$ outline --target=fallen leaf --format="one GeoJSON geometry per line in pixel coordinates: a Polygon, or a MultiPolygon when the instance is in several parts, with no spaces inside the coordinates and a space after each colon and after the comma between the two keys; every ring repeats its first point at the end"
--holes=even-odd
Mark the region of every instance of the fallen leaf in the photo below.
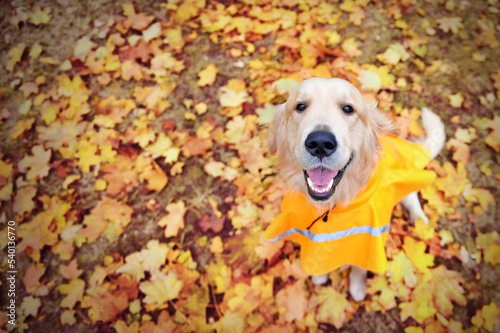
{"type": "Polygon", "coordinates": [[[14,200],[12,209],[16,215],[22,216],[26,213],[31,212],[35,207],[35,203],[33,200],[37,192],[37,188],[33,186],[28,185],[17,190],[14,200]]]}
{"type": "MultiPolygon", "coordinates": [[[[288,285],[284,288],[279,291],[276,295],[276,302],[280,316],[285,322],[292,322],[294,321],[299,322],[305,317],[308,302],[305,291],[300,281],[296,281],[295,283],[288,285]]],[[[336,318],[337,322],[341,322],[342,318],[336,318]]],[[[326,298],[329,296],[325,296],[326,301],[329,301],[326,298]]]]}
{"type": "Polygon", "coordinates": [[[460,108],[461,107],[464,100],[463,96],[462,96],[461,92],[459,92],[453,95],[448,95],[448,98],[451,106],[458,108],[460,108]]]}
{"type": "Polygon", "coordinates": [[[26,46],[23,42],[19,43],[14,47],[9,50],[9,58],[6,63],[6,69],[10,72],[14,71],[14,66],[20,61],[26,47],[26,46]]]}
{"type": "Polygon", "coordinates": [[[208,232],[206,231],[211,230],[215,233],[219,233],[223,230],[224,226],[225,218],[223,217],[218,217],[212,214],[203,214],[198,223],[198,225],[203,232],[208,232]]]}
{"type": "Polygon", "coordinates": [[[500,261],[500,235],[495,231],[487,233],[479,233],[475,240],[476,245],[481,249],[483,253],[483,257],[486,262],[492,265],[497,265],[500,261]]]}
{"type": "Polygon", "coordinates": [[[457,162],[461,162],[463,165],[467,165],[469,161],[471,154],[469,146],[465,143],[456,139],[452,138],[446,142],[445,148],[453,150],[453,154],[452,159],[457,162]]]}
{"type": "Polygon", "coordinates": [[[326,322],[331,323],[338,329],[340,329],[348,319],[354,310],[352,304],[347,300],[345,295],[337,291],[331,287],[321,287],[318,292],[310,302],[314,304],[319,304],[316,316],[316,320],[319,322],[326,322]]]}
{"type": "Polygon", "coordinates": [[[76,311],[74,310],[70,310],[67,309],[63,310],[60,316],[60,319],[61,325],[73,325],[76,323],[76,319],[75,317],[76,311]]]}
{"type": "Polygon", "coordinates": [[[184,228],[184,216],[187,210],[183,201],[179,201],[177,202],[168,204],[165,209],[169,213],[160,219],[157,224],[161,227],[165,227],[165,236],[166,238],[178,236],[179,230],[184,228]]]}
{"type": "Polygon", "coordinates": [[[34,180],[41,179],[48,175],[50,169],[49,162],[51,158],[51,149],[45,150],[42,145],[37,145],[32,148],[33,156],[25,156],[19,163],[19,171],[26,174],[26,180],[34,180]]]}
{"type": "Polygon", "coordinates": [[[441,30],[446,33],[451,31],[453,34],[457,34],[459,29],[460,29],[464,27],[462,23],[462,18],[458,17],[442,17],[444,18],[437,19],[436,22],[441,30]]]}
{"type": "Polygon", "coordinates": [[[59,269],[62,276],[64,278],[68,280],[72,280],[79,277],[83,272],[83,270],[82,269],[78,269],[78,264],[76,259],[74,259],[67,265],[61,265],[59,269]]]}
{"type": "Polygon", "coordinates": [[[58,289],[62,294],[66,295],[61,302],[61,306],[69,309],[73,309],[76,303],[82,301],[86,282],[80,279],[76,278],[71,280],[68,284],[60,284],[58,289]]]}
{"type": "Polygon", "coordinates": [[[30,22],[34,24],[35,25],[46,24],[51,18],[51,9],[47,7],[43,8],[37,5],[34,10],[30,17],[30,22]]]}
{"type": "Polygon", "coordinates": [[[156,307],[158,307],[165,303],[174,299],[178,298],[179,293],[183,286],[183,282],[179,280],[176,274],[171,272],[167,274],[158,273],[152,276],[150,281],[146,281],[141,283],[139,287],[140,289],[146,296],[143,301],[144,303],[149,304],[155,304],[156,307]]]}
{"type": "Polygon", "coordinates": [[[411,237],[405,236],[404,241],[403,248],[406,254],[411,261],[418,270],[424,273],[429,271],[428,268],[434,266],[434,256],[429,254],[425,253],[427,245],[422,241],[417,241],[411,237]]]}
{"type": "Polygon", "coordinates": [[[404,281],[405,285],[411,288],[415,287],[417,284],[417,278],[414,271],[414,267],[411,260],[407,257],[403,251],[399,251],[397,255],[392,258],[392,261],[389,262],[389,267],[387,273],[392,284],[397,285],[404,281]]]}
{"type": "Polygon", "coordinates": [[[500,316],[500,307],[499,309],[493,301],[489,305],[485,305],[480,309],[477,310],[475,315],[472,317],[471,321],[473,325],[479,328],[483,328],[492,333],[498,325],[498,321],[500,316]]]}
{"type": "Polygon", "coordinates": [[[219,72],[219,69],[213,64],[209,64],[206,68],[198,73],[199,81],[198,79],[197,85],[201,87],[206,86],[212,86],[214,83],[219,72]]]}
{"type": "Polygon", "coordinates": [[[20,312],[26,317],[30,315],[34,317],[36,317],[38,313],[39,307],[40,309],[41,303],[40,298],[36,298],[32,296],[27,296],[23,298],[20,308],[20,312]]]}

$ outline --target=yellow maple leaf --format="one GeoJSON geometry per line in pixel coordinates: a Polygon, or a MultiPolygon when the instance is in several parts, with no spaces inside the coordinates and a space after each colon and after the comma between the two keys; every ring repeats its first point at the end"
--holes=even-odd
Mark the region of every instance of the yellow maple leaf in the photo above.
{"type": "Polygon", "coordinates": [[[500,237],[497,231],[493,231],[488,233],[482,234],[484,233],[479,233],[475,240],[476,245],[483,251],[483,256],[485,261],[493,265],[500,263],[500,237]]]}
{"type": "Polygon", "coordinates": [[[216,64],[209,64],[207,67],[198,73],[199,81],[198,79],[197,85],[201,87],[204,86],[212,86],[214,83],[219,72],[219,69],[214,65],[216,64]]]}
{"type": "Polygon", "coordinates": [[[146,304],[154,304],[158,307],[167,302],[174,299],[178,298],[181,290],[184,284],[183,281],[180,280],[175,272],[169,272],[168,274],[160,273],[155,274],[151,276],[151,281],[147,281],[143,282],[139,285],[139,289],[147,296],[142,300],[146,304]]]}
{"type": "Polygon", "coordinates": [[[206,268],[208,277],[213,284],[215,285],[215,289],[216,293],[223,293],[228,290],[231,284],[232,278],[232,271],[231,267],[226,265],[223,260],[216,258],[215,262],[211,262],[206,268]]]}
{"type": "Polygon", "coordinates": [[[162,217],[158,223],[158,226],[162,227],[166,227],[165,230],[165,237],[169,238],[170,237],[177,236],[180,229],[184,228],[184,215],[187,210],[183,201],[178,201],[180,202],[172,203],[168,204],[165,209],[168,213],[166,216],[162,217]]]}
{"type": "MultiPolygon", "coordinates": [[[[442,315],[447,316],[453,315],[453,306],[452,301],[459,305],[466,305],[467,301],[464,295],[464,289],[460,284],[464,284],[464,280],[457,271],[447,269],[444,265],[441,265],[432,270],[432,278],[430,281],[432,288],[432,294],[436,308],[442,315]]],[[[413,292],[416,293],[417,289],[413,292]]]]}
{"type": "Polygon", "coordinates": [[[35,43],[31,48],[29,55],[31,59],[36,59],[42,52],[42,48],[40,44],[39,43],[35,43]]]}
{"type": "Polygon", "coordinates": [[[209,246],[210,251],[214,254],[219,254],[223,253],[224,247],[220,236],[217,236],[213,238],[209,246]]]}
{"type": "Polygon", "coordinates": [[[87,173],[90,171],[90,167],[96,165],[101,162],[101,157],[96,154],[98,147],[90,142],[86,139],[82,139],[78,141],[78,150],[77,154],[79,159],[78,164],[83,173],[87,173]]]}
{"type": "Polygon", "coordinates": [[[464,188],[462,195],[468,202],[479,203],[483,209],[487,209],[490,204],[495,204],[495,200],[493,194],[489,190],[481,188],[472,188],[472,184],[468,183],[464,188]]]}
{"type": "Polygon", "coordinates": [[[500,153],[500,116],[496,115],[495,116],[493,120],[488,120],[485,124],[485,126],[491,130],[491,131],[487,137],[485,138],[484,142],[492,148],[498,153],[500,153]]]}
{"type": "Polygon", "coordinates": [[[415,221],[415,225],[413,231],[414,234],[424,241],[429,240],[435,237],[435,228],[432,223],[427,224],[420,218],[415,221]]]}
{"type": "Polygon", "coordinates": [[[73,309],[77,301],[82,301],[84,289],[85,289],[85,281],[77,278],[71,280],[68,284],[61,284],[58,288],[59,292],[66,295],[63,299],[60,304],[61,306],[69,309],[73,309]]]}
{"type": "Polygon", "coordinates": [[[493,301],[488,305],[486,305],[476,311],[476,314],[472,317],[471,321],[473,325],[479,328],[483,327],[485,329],[490,332],[493,332],[499,321],[500,313],[500,307],[499,309],[493,301]]]}
{"type": "Polygon", "coordinates": [[[448,98],[451,106],[458,108],[460,108],[464,100],[464,99],[461,92],[459,92],[453,95],[448,95],[448,98]]]}
{"type": "Polygon", "coordinates": [[[237,92],[231,89],[226,86],[220,88],[220,92],[219,101],[221,106],[224,107],[237,107],[241,105],[245,102],[246,102],[248,95],[247,91],[245,91],[237,92]]]}
{"type": "Polygon", "coordinates": [[[15,139],[19,137],[22,133],[31,128],[33,124],[35,119],[33,118],[27,118],[29,119],[19,120],[16,124],[12,129],[11,135],[10,136],[15,139]]]}
{"type": "Polygon", "coordinates": [[[137,252],[136,252],[129,255],[125,258],[125,264],[117,269],[116,272],[119,273],[126,273],[130,275],[132,277],[138,282],[144,278],[145,277],[144,270],[139,253],[137,252]]]}
{"type": "Polygon", "coordinates": [[[403,62],[407,60],[410,56],[410,55],[406,50],[404,46],[400,43],[396,43],[390,45],[385,52],[377,55],[376,58],[380,61],[386,64],[391,65],[395,65],[399,63],[400,61],[403,62]]]}
{"type": "Polygon", "coordinates": [[[370,64],[364,64],[360,70],[358,80],[361,84],[361,88],[365,90],[370,90],[376,92],[383,88],[387,88],[391,86],[395,83],[395,79],[394,75],[390,74],[390,70],[388,66],[382,66],[378,67],[370,64]]]}
{"type": "Polygon", "coordinates": [[[467,171],[463,163],[458,162],[456,170],[450,162],[446,162],[443,166],[443,168],[446,172],[446,177],[440,177],[436,179],[435,184],[438,189],[444,192],[445,198],[454,197],[460,195],[463,191],[466,185],[469,181],[467,177],[467,171]]]}
{"type": "Polygon", "coordinates": [[[463,128],[458,128],[455,132],[455,138],[456,138],[462,142],[467,143],[471,143],[473,140],[477,139],[476,129],[473,127],[471,127],[467,129],[463,128]]]}
{"type": "Polygon", "coordinates": [[[241,313],[237,312],[236,313],[227,311],[222,318],[213,325],[213,327],[217,332],[224,333],[244,333],[246,326],[246,322],[241,313]]]}
{"type": "Polygon", "coordinates": [[[411,260],[407,257],[403,251],[399,251],[397,255],[393,257],[393,260],[389,263],[389,267],[387,273],[393,285],[397,285],[404,281],[405,285],[411,288],[415,287],[417,283],[417,279],[414,272],[414,267],[411,260]]]}
{"type": "Polygon", "coordinates": [[[26,47],[26,44],[25,44],[21,42],[9,50],[9,58],[7,61],[6,65],[6,69],[10,72],[12,72],[16,63],[20,61],[26,47]]]}
{"type": "Polygon", "coordinates": [[[427,272],[429,267],[432,267],[434,264],[434,256],[425,253],[426,247],[427,247],[425,243],[421,241],[418,241],[410,237],[406,236],[405,235],[404,240],[403,248],[408,257],[412,262],[417,269],[422,272],[427,272]]]}
{"type": "Polygon", "coordinates": [[[239,204],[230,211],[228,215],[231,219],[232,224],[234,228],[239,229],[243,227],[248,226],[252,223],[256,221],[258,217],[258,207],[253,203],[249,200],[245,200],[239,204]]]}
{"type": "Polygon", "coordinates": [[[318,322],[328,322],[333,324],[339,330],[347,320],[347,315],[354,311],[352,304],[346,299],[346,295],[341,293],[330,287],[321,287],[318,293],[311,302],[314,303],[320,304],[317,311],[316,318],[318,322]]]}
{"type": "Polygon", "coordinates": [[[353,37],[345,40],[341,43],[341,47],[344,52],[346,52],[349,57],[354,58],[359,56],[362,55],[362,51],[358,49],[359,45],[353,37]]]}
{"type": "Polygon", "coordinates": [[[51,18],[51,9],[47,7],[45,8],[41,8],[40,6],[36,6],[35,10],[33,12],[30,17],[30,22],[34,24],[35,25],[46,24],[51,18]]]}

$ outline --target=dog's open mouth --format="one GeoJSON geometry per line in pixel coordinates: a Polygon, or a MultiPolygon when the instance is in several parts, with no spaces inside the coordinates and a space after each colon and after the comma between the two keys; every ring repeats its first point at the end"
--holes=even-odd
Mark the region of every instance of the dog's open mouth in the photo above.
{"type": "Polygon", "coordinates": [[[323,201],[328,200],[335,192],[336,187],[340,182],[342,178],[344,173],[351,161],[352,161],[353,157],[351,157],[345,166],[340,170],[333,170],[322,167],[322,166],[310,169],[304,170],[304,175],[310,197],[314,200],[323,201]]]}

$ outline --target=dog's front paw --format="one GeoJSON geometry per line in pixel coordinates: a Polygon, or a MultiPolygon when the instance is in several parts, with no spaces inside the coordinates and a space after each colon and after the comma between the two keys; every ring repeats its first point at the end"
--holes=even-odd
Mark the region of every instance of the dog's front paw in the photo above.
{"type": "Polygon", "coordinates": [[[328,274],[319,275],[315,275],[311,277],[312,283],[315,285],[321,285],[325,284],[328,280],[329,274],[327,273],[328,274]]]}
{"type": "Polygon", "coordinates": [[[351,295],[356,302],[359,302],[365,299],[366,295],[366,290],[367,286],[365,281],[363,280],[351,280],[350,283],[349,287],[349,291],[351,295]]]}

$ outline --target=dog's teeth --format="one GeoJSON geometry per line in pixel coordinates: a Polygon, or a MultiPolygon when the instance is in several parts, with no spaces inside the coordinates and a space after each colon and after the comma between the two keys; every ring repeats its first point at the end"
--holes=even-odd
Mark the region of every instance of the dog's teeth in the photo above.
{"type": "Polygon", "coordinates": [[[327,186],[328,190],[332,188],[334,181],[333,177],[332,180],[329,182],[327,186]]]}
{"type": "Polygon", "coordinates": [[[307,181],[310,188],[314,188],[314,184],[310,178],[307,178],[307,181]]]}

